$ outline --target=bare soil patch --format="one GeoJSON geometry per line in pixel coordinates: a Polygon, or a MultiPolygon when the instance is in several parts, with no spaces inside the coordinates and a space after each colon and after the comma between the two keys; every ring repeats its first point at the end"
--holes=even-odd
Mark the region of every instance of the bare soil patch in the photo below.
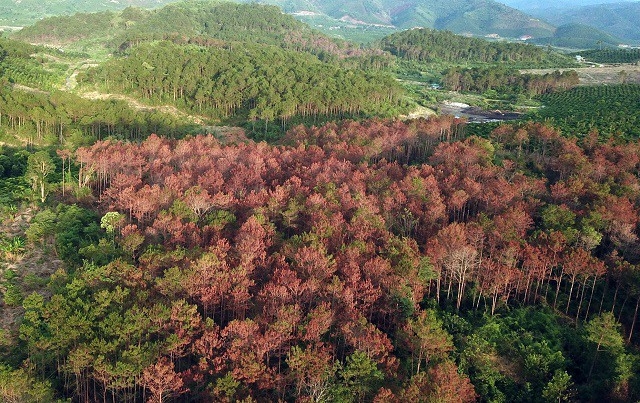
{"type": "Polygon", "coordinates": [[[563,69],[534,69],[520,70],[521,73],[540,74],[544,74],[551,73],[555,71],[569,71],[573,70],[577,72],[580,80],[580,85],[594,85],[611,84],[634,83],[640,83],[640,65],[634,64],[622,64],[620,65],[606,65],[595,67],[590,67],[563,69]]]}
{"type": "MultiPolygon", "coordinates": [[[[27,245],[23,253],[8,259],[0,255],[0,277],[4,279],[5,271],[10,270],[16,273],[23,292],[23,296],[27,296],[30,292],[35,291],[47,296],[48,290],[43,286],[28,290],[24,289],[25,277],[40,278],[44,284],[55,271],[62,266],[62,262],[54,256],[52,251],[46,251],[41,247],[34,245],[27,245]]],[[[28,208],[17,213],[11,218],[0,224],[0,236],[9,239],[16,237],[24,238],[26,229],[37,212],[28,208]]],[[[19,321],[24,311],[21,306],[7,306],[3,301],[0,305],[0,332],[7,337],[16,338],[18,330],[19,321]]]]}

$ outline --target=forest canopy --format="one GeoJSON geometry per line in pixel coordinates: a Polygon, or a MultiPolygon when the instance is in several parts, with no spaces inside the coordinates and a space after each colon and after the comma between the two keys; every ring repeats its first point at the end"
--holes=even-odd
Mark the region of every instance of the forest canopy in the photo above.
{"type": "Polygon", "coordinates": [[[42,229],[28,233],[33,244],[54,244],[69,268],[56,274],[50,300],[36,294],[24,297],[25,317],[19,333],[29,361],[51,378],[69,381],[57,389],[84,401],[101,396],[135,400],[144,394],[211,400],[261,399],[294,401],[320,395],[336,401],[416,401],[419,396],[458,402],[518,395],[521,401],[537,401],[536,396],[605,400],[617,396],[625,400],[639,394],[635,357],[623,344],[637,339],[638,273],[637,200],[639,143],[616,144],[564,138],[552,128],[538,123],[499,126],[486,140],[469,134],[463,121],[445,117],[406,123],[382,120],[334,123],[312,129],[300,126],[288,132],[280,147],[261,143],[223,145],[208,135],[175,140],[152,136],[140,143],[104,141],[76,150],[79,184],[90,190],[101,220],[85,208],[62,206],[39,213],[33,220],[42,229]],[[522,365],[521,379],[500,373],[496,360],[522,365]]]}
{"type": "Polygon", "coordinates": [[[472,38],[454,34],[450,32],[422,28],[408,30],[392,34],[384,38],[380,42],[381,48],[401,58],[413,61],[430,62],[499,63],[542,66],[548,63],[556,63],[563,59],[560,55],[551,53],[540,47],[527,44],[502,41],[497,43],[477,38],[472,38]]]}

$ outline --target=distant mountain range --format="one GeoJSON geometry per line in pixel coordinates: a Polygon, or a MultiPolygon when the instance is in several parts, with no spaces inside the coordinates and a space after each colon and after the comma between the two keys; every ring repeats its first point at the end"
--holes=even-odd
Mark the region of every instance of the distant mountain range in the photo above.
{"type": "MultiPolygon", "coordinates": [[[[636,26],[640,18],[640,1],[624,2],[615,0],[519,0],[440,0],[235,0],[239,2],[276,5],[284,11],[321,30],[349,38],[349,28],[358,28],[362,31],[377,32],[378,39],[394,31],[422,27],[450,31],[460,34],[514,38],[526,36],[535,39],[540,43],[605,43],[640,41],[640,29],[636,26]],[[575,34],[582,36],[573,38],[566,36],[575,34]],[[552,38],[545,41],[539,38],[552,38]],[[608,4],[590,4],[595,2],[608,4]],[[562,27],[557,33],[556,27],[562,27]]],[[[13,26],[29,25],[36,21],[49,16],[122,9],[129,6],[155,8],[178,1],[172,0],[0,0],[0,25],[13,26]]],[[[358,29],[351,29],[351,34],[358,29]]]]}
{"type": "Polygon", "coordinates": [[[610,4],[587,5],[579,7],[562,10],[542,9],[535,12],[536,15],[556,25],[571,23],[577,23],[591,26],[599,29],[618,37],[629,40],[640,41],[640,1],[633,2],[621,2],[610,4]]]}
{"type": "MultiPolygon", "coordinates": [[[[423,27],[477,35],[486,35],[495,34],[505,37],[516,37],[524,35],[538,36],[550,36],[555,28],[549,24],[510,7],[492,0],[414,0],[410,1],[386,0],[264,0],[259,0],[260,3],[274,4],[282,8],[287,13],[316,13],[326,15],[334,19],[362,25],[373,24],[390,26],[400,29],[408,29],[416,27],[423,27]]],[[[251,3],[255,0],[243,0],[251,3]]]]}
{"type": "Polygon", "coordinates": [[[616,3],[638,1],[636,0],[498,0],[499,2],[514,8],[527,12],[534,10],[553,9],[567,9],[580,7],[590,5],[596,5],[616,3]]]}
{"type": "Polygon", "coordinates": [[[615,47],[624,42],[624,40],[591,26],[575,23],[558,26],[553,36],[545,38],[537,38],[531,39],[531,42],[541,45],[550,45],[556,47],[574,49],[589,49],[610,48],[615,47]]]}
{"type": "MultiPolygon", "coordinates": [[[[553,33],[554,27],[547,23],[493,0],[343,0],[259,0],[258,3],[277,5],[286,12],[301,15],[317,15],[326,17],[325,21],[358,26],[385,26],[395,29],[407,29],[417,27],[425,27],[475,35],[487,35],[494,34],[505,37],[516,37],[527,35],[536,37],[549,36],[553,33]]],[[[89,0],[79,1],[69,0],[0,0],[0,25],[28,25],[44,17],[56,15],[67,15],[79,12],[89,12],[120,9],[130,6],[153,8],[176,1],[174,0],[89,0]]],[[[255,2],[255,0],[239,0],[243,2],[255,2]]]]}

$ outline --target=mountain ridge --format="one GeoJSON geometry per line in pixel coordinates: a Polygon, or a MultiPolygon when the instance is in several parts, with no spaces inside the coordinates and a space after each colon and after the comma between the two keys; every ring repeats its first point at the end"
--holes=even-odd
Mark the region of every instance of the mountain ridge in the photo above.
{"type": "MultiPolygon", "coordinates": [[[[400,29],[409,29],[417,27],[429,28],[476,35],[487,35],[494,34],[507,37],[517,37],[522,35],[547,36],[552,34],[554,28],[547,23],[501,3],[491,0],[426,0],[397,2],[390,0],[363,1],[359,0],[348,0],[338,3],[332,0],[301,1],[289,0],[262,0],[258,3],[278,5],[287,13],[297,13],[305,11],[319,12],[338,20],[348,17],[365,23],[390,25],[400,29]]],[[[253,2],[250,0],[241,0],[245,2],[253,2]]]]}
{"type": "MultiPolygon", "coordinates": [[[[392,0],[347,0],[340,2],[332,0],[240,0],[239,3],[258,3],[278,6],[286,13],[293,14],[299,17],[310,12],[325,17],[327,24],[368,27],[384,27],[402,30],[417,27],[437,29],[478,36],[493,35],[512,38],[527,35],[537,37],[550,36],[555,28],[550,24],[493,0],[422,0],[397,2],[392,0]]],[[[8,0],[0,0],[0,23],[11,26],[32,23],[44,17],[73,14],[79,12],[113,11],[130,6],[154,8],[171,3],[178,3],[174,0],[128,0],[124,2],[107,2],[100,0],[90,0],[80,3],[69,0],[59,0],[51,2],[39,2],[35,0],[23,0],[19,3],[8,0]]],[[[331,29],[333,27],[322,27],[319,22],[317,28],[331,29]]]]}
{"type": "Polygon", "coordinates": [[[635,2],[631,3],[616,3],[605,7],[604,5],[586,6],[570,12],[566,12],[561,15],[568,21],[586,24],[602,30],[625,39],[640,40],[640,33],[637,28],[637,23],[640,19],[640,2],[635,2]]]}
{"type": "Polygon", "coordinates": [[[637,21],[640,21],[640,1],[626,1],[604,2],[604,0],[599,0],[603,4],[587,4],[574,7],[565,7],[561,8],[553,7],[543,7],[536,9],[522,8],[523,11],[528,12],[557,26],[574,23],[586,25],[596,28],[614,36],[627,40],[640,41],[640,32],[637,28],[637,21]]]}

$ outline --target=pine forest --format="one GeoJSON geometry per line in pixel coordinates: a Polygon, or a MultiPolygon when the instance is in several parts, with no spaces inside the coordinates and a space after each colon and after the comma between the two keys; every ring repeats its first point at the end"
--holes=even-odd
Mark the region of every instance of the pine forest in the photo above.
{"type": "Polygon", "coordinates": [[[405,30],[361,43],[325,33],[270,5],[185,0],[154,8],[95,8],[95,12],[60,13],[0,37],[0,402],[337,402],[341,403],[634,402],[640,399],[640,79],[636,49],[561,49],[524,43],[526,39],[496,40],[425,28],[405,30]]]}

